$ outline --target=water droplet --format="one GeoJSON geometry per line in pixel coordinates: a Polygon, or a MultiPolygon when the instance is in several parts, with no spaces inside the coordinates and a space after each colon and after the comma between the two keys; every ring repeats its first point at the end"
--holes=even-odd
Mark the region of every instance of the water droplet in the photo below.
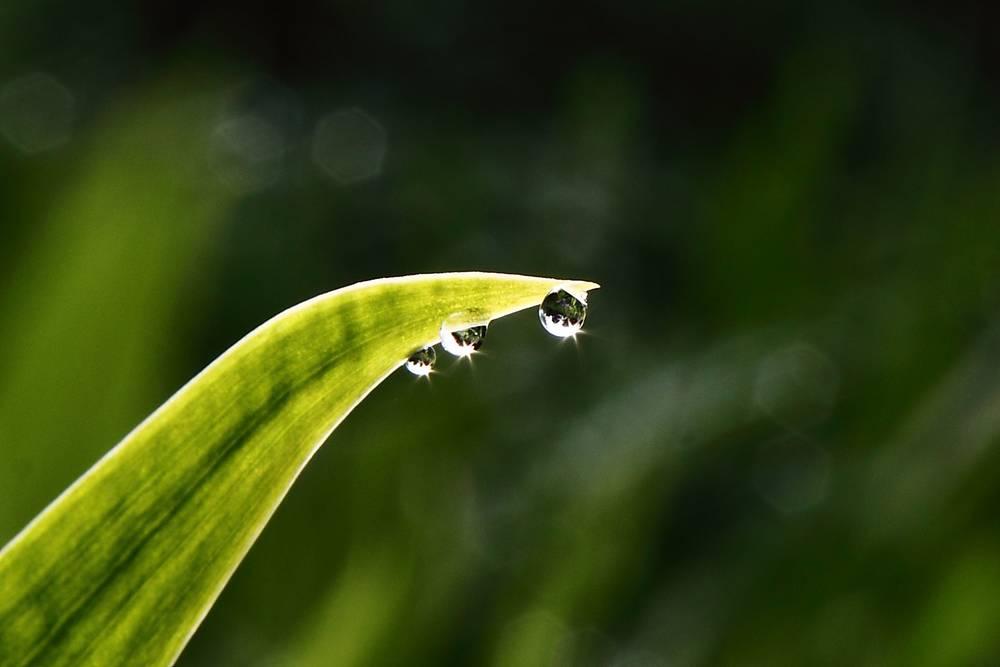
{"type": "Polygon", "coordinates": [[[587,314],[586,293],[575,295],[561,288],[557,288],[546,296],[539,308],[539,318],[544,329],[549,333],[558,337],[569,337],[574,335],[582,329],[587,314]]]}
{"type": "Polygon", "coordinates": [[[481,325],[457,330],[449,328],[447,324],[443,324],[440,333],[442,347],[448,352],[457,357],[467,357],[480,348],[487,335],[487,325],[481,325]]]}
{"type": "Polygon", "coordinates": [[[414,353],[406,362],[406,367],[409,372],[417,376],[428,376],[432,371],[432,367],[436,360],[436,353],[433,347],[426,347],[414,353]]]}

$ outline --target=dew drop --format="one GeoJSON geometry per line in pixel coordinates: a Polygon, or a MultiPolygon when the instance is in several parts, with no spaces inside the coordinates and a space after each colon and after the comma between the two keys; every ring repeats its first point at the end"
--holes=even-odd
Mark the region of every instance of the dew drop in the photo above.
{"type": "Polygon", "coordinates": [[[561,288],[557,288],[550,292],[545,298],[539,308],[539,319],[544,329],[551,334],[558,337],[569,337],[574,335],[582,329],[587,313],[586,294],[574,295],[561,288]]]}
{"type": "Polygon", "coordinates": [[[414,353],[406,362],[406,367],[409,372],[417,376],[428,376],[432,371],[432,367],[436,360],[436,353],[433,347],[426,347],[414,353]]]}
{"type": "Polygon", "coordinates": [[[481,325],[463,329],[452,329],[443,323],[440,332],[442,347],[451,354],[458,357],[467,357],[480,348],[487,335],[487,325],[481,325]]]}

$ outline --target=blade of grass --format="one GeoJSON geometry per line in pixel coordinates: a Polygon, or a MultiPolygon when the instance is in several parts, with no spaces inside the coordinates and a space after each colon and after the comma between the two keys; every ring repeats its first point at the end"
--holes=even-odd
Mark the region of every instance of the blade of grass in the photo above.
{"type": "Polygon", "coordinates": [[[308,459],[352,408],[418,348],[436,341],[442,320],[458,327],[480,323],[538,304],[549,290],[560,284],[579,291],[597,288],[595,284],[499,274],[455,273],[370,281],[325,294],[283,312],[245,337],[181,389],[54,502],[0,552],[0,665],[172,664],[308,459]]]}

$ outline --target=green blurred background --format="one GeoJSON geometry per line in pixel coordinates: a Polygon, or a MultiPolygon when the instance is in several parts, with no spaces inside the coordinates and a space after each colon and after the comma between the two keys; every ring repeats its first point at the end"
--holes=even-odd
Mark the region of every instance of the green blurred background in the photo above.
{"type": "Polygon", "coordinates": [[[497,322],[472,366],[444,359],[429,386],[400,371],[361,404],[308,466],[179,661],[194,665],[978,665],[1000,665],[1000,151],[1000,14],[995,3],[849,3],[593,2],[539,8],[535,3],[135,1],[4,0],[0,8],[0,543],[5,541],[173,391],[256,324],[311,295],[369,278],[418,272],[482,269],[597,280],[586,332],[576,343],[549,338],[530,311],[497,322]]]}

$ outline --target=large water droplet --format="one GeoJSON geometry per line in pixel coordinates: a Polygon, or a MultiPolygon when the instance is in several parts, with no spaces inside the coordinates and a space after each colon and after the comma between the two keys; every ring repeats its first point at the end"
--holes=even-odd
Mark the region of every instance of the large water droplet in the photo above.
{"type": "Polygon", "coordinates": [[[417,376],[428,376],[432,371],[432,367],[436,360],[436,353],[433,347],[426,347],[414,353],[406,362],[406,367],[409,372],[417,376]]]}
{"type": "Polygon", "coordinates": [[[442,347],[451,354],[458,357],[467,357],[480,348],[487,335],[487,325],[481,325],[457,330],[449,328],[447,324],[443,324],[440,331],[442,347]]]}
{"type": "Polygon", "coordinates": [[[557,288],[550,292],[545,298],[539,308],[539,318],[544,329],[549,333],[558,337],[569,337],[574,335],[582,329],[587,314],[586,293],[575,295],[561,288],[557,288]]]}

